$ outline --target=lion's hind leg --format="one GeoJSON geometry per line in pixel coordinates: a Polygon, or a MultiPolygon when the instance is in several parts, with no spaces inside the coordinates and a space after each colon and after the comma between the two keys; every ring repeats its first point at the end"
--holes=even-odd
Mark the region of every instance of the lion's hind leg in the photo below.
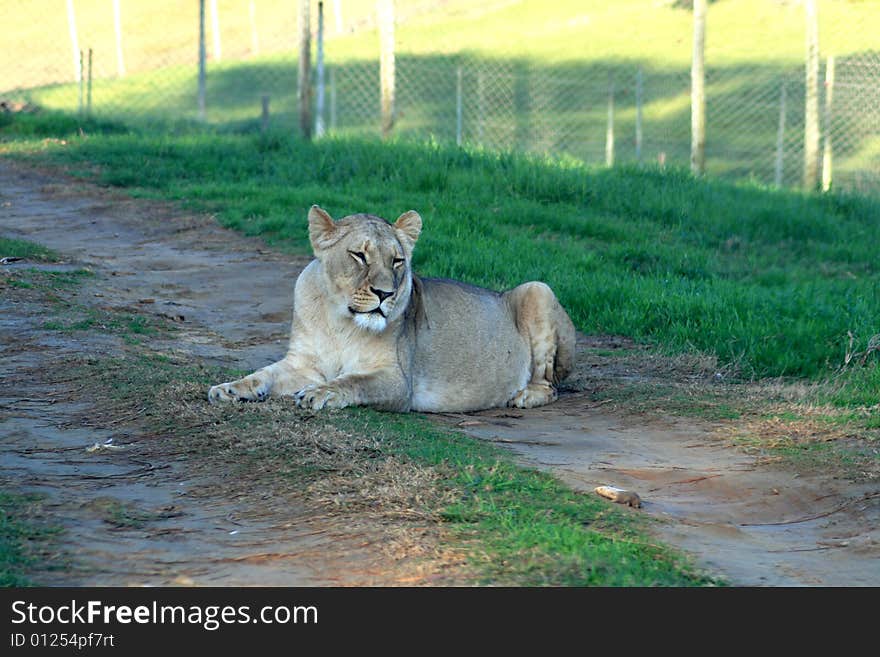
{"type": "Polygon", "coordinates": [[[552,402],[557,399],[556,384],[568,374],[572,367],[575,337],[574,325],[548,285],[540,282],[532,282],[521,285],[507,293],[516,319],[517,328],[527,341],[531,355],[530,378],[526,386],[513,396],[507,405],[522,408],[531,408],[552,402]]]}

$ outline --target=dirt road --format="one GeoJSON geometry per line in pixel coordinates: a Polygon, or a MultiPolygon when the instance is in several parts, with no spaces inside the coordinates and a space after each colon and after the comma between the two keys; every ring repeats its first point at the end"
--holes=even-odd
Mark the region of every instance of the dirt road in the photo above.
{"type": "MultiPolygon", "coordinates": [[[[0,331],[4,375],[19,383],[0,387],[0,483],[45,492],[59,514],[68,517],[67,537],[81,565],[70,571],[46,575],[46,583],[83,584],[187,583],[202,584],[376,584],[414,581],[404,568],[389,567],[377,534],[346,531],[306,510],[263,505],[259,512],[235,498],[188,496],[186,491],[199,486],[178,460],[150,452],[145,442],[114,427],[101,431],[64,426],[82,407],[59,398],[36,378],[31,385],[15,376],[70,353],[113,353],[114,341],[99,335],[87,339],[40,332],[39,308],[11,307],[4,299],[0,331]],[[106,522],[109,507],[123,502],[152,513],[148,531],[122,531],[106,522]],[[83,447],[112,439],[128,449],[103,448],[87,455],[83,447]]],[[[573,487],[588,490],[603,483],[633,489],[645,500],[641,512],[658,519],[654,529],[661,540],[692,553],[701,565],[739,585],[880,586],[880,499],[877,482],[856,484],[827,476],[770,467],[724,442],[710,424],[684,420],[649,420],[610,412],[583,392],[567,392],[552,406],[516,413],[494,411],[437,419],[514,450],[525,463],[550,470],[573,487]]],[[[124,309],[149,298],[153,313],[184,320],[185,329],[166,339],[165,348],[205,361],[251,370],[282,355],[287,334],[293,279],[307,259],[284,256],[218,226],[210,218],[189,216],[157,203],[141,203],[0,161],[0,233],[45,245],[98,273],[88,291],[103,303],[124,309]]],[[[582,351],[592,338],[581,336],[582,351]]]]}
{"type": "MultiPolygon", "coordinates": [[[[0,436],[0,489],[46,494],[46,513],[64,526],[63,550],[71,562],[35,575],[37,585],[258,585],[291,586],[424,584],[436,577],[431,565],[412,564],[409,553],[389,552],[389,529],[374,523],[329,518],[320,510],[248,489],[248,482],[231,481],[229,472],[206,473],[178,454],[166,452],[130,418],[91,423],[92,403],[67,393],[80,387],[52,368],[70,358],[123,355],[120,337],[99,329],[69,333],[44,330],[45,306],[5,294],[0,299],[0,436]]],[[[48,272],[87,268],[96,273],[76,292],[78,301],[120,311],[135,308],[159,318],[171,318],[179,328],[169,336],[159,335],[151,346],[201,362],[245,369],[272,362],[286,344],[293,279],[306,260],[272,254],[257,243],[220,228],[210,219],[171,212],[159,203],[138,203],[104,193],[81,194],[76,185],[0,162],[0,235],[30,240],[57,250],[71,262],[37,265],[48,272]]],[[[31,262],[4,265],[5,272],[35,267],[31,262]]]]}

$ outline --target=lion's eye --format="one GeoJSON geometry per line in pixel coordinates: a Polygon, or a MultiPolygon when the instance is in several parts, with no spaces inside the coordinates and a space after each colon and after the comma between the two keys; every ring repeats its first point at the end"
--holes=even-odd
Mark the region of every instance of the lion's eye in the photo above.
{"type": "Polygon", "coordinates": [[[364,253],[360,252],[353,251],[349,251],[349,253],[353,258],[361,263],[361,264],[366,265],[367,263],[364,253]]]}
{"type": "Polygon", "coordinates": [[[394,258],[392,262],[392,266],[395,268],[399,267],[403,265],[405,261],[403,258],[394,258]]]}

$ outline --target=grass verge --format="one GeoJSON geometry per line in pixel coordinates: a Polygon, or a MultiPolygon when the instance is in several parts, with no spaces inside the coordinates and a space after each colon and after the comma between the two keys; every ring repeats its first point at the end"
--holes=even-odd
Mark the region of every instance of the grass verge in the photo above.
{"type": "Polygon", "coordinates": [[[437,426],[422,417],[384,414],[360,409],[344,419],[363,432],[383,432],[393,450],[419,462],[445,470],[447,483],[455,492],[453,501],[439,511],[441,516],[461,537],[478,539],[480,545],[470,554],[487,584],[628,586],[710,584],[713,580],[697,573],[680,554],[651,542],[643,531],[642,520],[593,496],[572,491],[550,475],[515,465],[508,453],[493,446],[437,426]]]}
{"type": "Polygon", "coordinates": [[[570,392],[587,392],[594,403],[613,413],[650,418],[686,417],[715,431],[717,436],[756,456],[760,462],[770,462],[799,471],[814,470],[851,480],[880,479],[880,428],[876,404],[866,399],[863,406],[840,403],[841,396],[847,401],[871,388],[856,388],[862,372],[856,368],[828,380],[818,381],[771,378],[756,382],[742,382],[728,376],[715,359],[696,354],[666,355],[619,337],[595,336],[586,339],[578,353],[578,367],[563,387],[570,392]]]}
{"type": "MultiPolygon", "coordinates": [[[[671,352],[705,352],[746,378],[789,376],[817,378],[831,376],[851,352],[865,352],[880,329],[880,272],[872,246],[880,240],[879,201],[837,194],[818,196],[695,180],[682,171],[632,168],[594,169],[576,163],[403,142],[393,144],[351,139],[327,139],[311,144],[276,136],[198,133],[177,137],[98,133],[82,138],[72,135],[64,145],[16,141],[11,150],[22,156],[63,165],[67,170],[145,197],[179,200],[189,208],[216,214],[222,224],[299,252],[308,248],[305,215],[310,204],[319,203],[336,216],[366,210],[392,219],[405,209],[416,208],[425,216],[425,230],[415,253],[415,267],[424,275],[454,278],[493,288],[507,288],[525,280],[542,279],[552,286],[580,329],[590,334],[623,334],[671,352]]],[[[864,363],[859,383],[880,394],[880,357],[875,349],[864,363]]]]}
{"type": "Polygon", "coordinates": [[[259,489],[263,497],[288,496],[322,508],[345,520],[403,525],[403,534],[429,524],[448,541],[442,548],[467,555],[469,582],[497,585],[624,586],[684,586],[722,583],[701,573],[681,554],[652,542],[645,531],[645,519],[591,495],[575,493],[549,475],[517,466],[506,451],[437,425],[422,416],[383,413],[360,408],[316,414],[299,410],[279,399],[260,404],[208,405],[203,394],[209,384],[234,375],[142,351],[137,358],[103,359],[82,363],[83,378],[92,381],[111,402],[102,412],[116,417],[136,399],[152,399],[143,416],[152,434],[162,436],[167,451],[176,452],[175,444],[210,471],[233,467],[224,480],[226,486],[259,489]]]}
{"type": "Polygon", "coordinates": [[[32,584],[27,573],[41,562],[40,555],[58,534],[59,530],[35,519],[41,498],[36,495],[23,495],[0,490],[0,587],[28,586],[32,584]]]}
{"type": "MultiPolygon", "coordinates": [[[[62,380],[53,382],[47,372],[40,375],[58,387],[75,380],[68,397],[91,402],[82,421],[91,426],[107,426],[124,417],[137,419],[140,434],[151,436],[140,447],[160,458],[186,458],[190,471],[221,483],[205,485],[202,494],[230,495],[264,508],[274,503],[284,510],[298,503],[334,519],[339,526],[367,525],[384,533],[392,558],[424,562],[454,583],[508,585],[690,586],[722,583],[699,572],[688,559],[671,549],[651,543],[643,517],[591,495],[575,493],[549,475],[517,466],[506,451],[434,424],[422,416],[381,413],[359,408],[318,414],[302,411],[279,399],[260,404],[209,405],[204,395],[208,385],[239,375],[150,349],[148,333],[142,343],[126,339],[129,314],[104,311],[106,324],[120,325],[120,351],[113,355],[73,355],[53,369],[62,380]]],[[[32,286],[13,286],[10,293],[44,302],[42,331],[69,322],[71,308],[81,308],[75,289],[62,301],[52,295],[54,278],[39,270],[24,270],[15,274],[32,286]]],[[[100,510],[107,523],[120,528],[136,527],[150,520],[143,512],[109,499],[100,510]]],[[[11,515],[10,582],[19,582],[34,565],[15,545],[28,529],[11,515]]],[[[67,329],[94,332],[96,324],[67,329]]]]}
{"type": "Polygon", "coordinates": [[[175,200],[190,209],[215,214],[222,224],[297,253],[308,250],[305,211],[316,201],[336,215],[368,210],[391,218],[410,206],[421,210],[427,225],[415,253],[415,267],[422,275],[451,277],[499,290],[529,279],[545,280],[554,288],[581,331],[593,335],[623,335],[633,340],[634,352],[609,356],[618,371],[631,367],[640,374],[625,385],[610,386],[595,377],[588,385],[632,409],[656,409],[718,421],[753,420],[795,410],[816,440],[824,442],[829,435],[875,439],[880,398],[880,275],[873,247],[880,239],[878,200],[840,194],[812,195],[693,179],[682,171],[632,168],[594,169],[575,162],[412,143],[337,138],[307,144],[277,133],[265,135],[199,132],[157,137],[88,124],[82,137],[69,118],[18,114],[0,131],[1,151],[42,163],[58,164],[70,173],[144,197],[175,200]],[[699,361],[699,366],[671,382],[650,374],[653,361],[699,361]],[[768,404],[755,404],[753,390],[728,384],[757,381],[771,396],[768,404]],[[827,418],[824,424],[812,422],[819,407],[827,418]],[[34,139],[33,134],[56,134],[55,141],[34,139]]]}
{"type": "MultiPolygon", "coordinates": [[[[83,303],[68,293],[94,274],[90,269],[72,269],[58,270],[29,268],[10,270],[0,279],[0,290],[6,288],[32,292],[43,302],[53,305],[54,311],[51,317],[47,317],[39,326],[44,330],[68,333],[93,329],[119,336],[128,343],[136,343],[148,336],[171,332],[177,328],[169,321],[145,314],[121,312],[119,310],[83,303]]],[[[43,253],[43,248],[30,242],[16,240],[21,246],[21,252],[43,253]]]]}
{"type": "MultiPolygon", "coordinates": [[[[493,288],[507,288],[526,280],[543,279],[552,286],[580,329],[588,333],[626,335],[673,352],[698,351],[713,355],[745,377],[788,376],[822,378],[844,363],[849,351],[866,351],[880,328],[880,272],[872,245],[880,241],[879,201],[841,195],[818,196],[695,180],[682,171],[632,168],[594,169],[575,163],[402,142],[393,144],[351,139],[327,139],[312,144],[275,136],[198,133],[175,138],[95,133],[86,138],[71,136],[64,145],[16,144],[17,154],[58,164],[103,184],[127,188],[134,195],[177,200],[194,209],[216,214],[222,224],[300,252],[308,248],[305,212],[315,202],[337,216],[363,210],[392,218],[412,207],[424,214],[425,229],[415,254],[415,268],[424,275],[454,278],[493,288]]],[[[880,392],[880,358],[875,350],[865,362],[862,381],[880,392]]]]}
{"type": "Polygon", "coordinates": [[[0,236],[0,258],[16,258],[38,262],[57,262],[59,258],[58,254],[47,248],[29,241],[9,238],[0,236]]]}

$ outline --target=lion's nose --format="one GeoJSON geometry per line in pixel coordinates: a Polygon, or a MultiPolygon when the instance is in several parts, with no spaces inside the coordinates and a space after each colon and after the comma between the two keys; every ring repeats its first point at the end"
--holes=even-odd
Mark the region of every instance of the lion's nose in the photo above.
{"type": "Polygon", "coordinates": [[[386,291],[371,287],[370,290],[379,298],[379,302],[381,303],[388,297],[392,296],[393,292],[386,291]]]}

